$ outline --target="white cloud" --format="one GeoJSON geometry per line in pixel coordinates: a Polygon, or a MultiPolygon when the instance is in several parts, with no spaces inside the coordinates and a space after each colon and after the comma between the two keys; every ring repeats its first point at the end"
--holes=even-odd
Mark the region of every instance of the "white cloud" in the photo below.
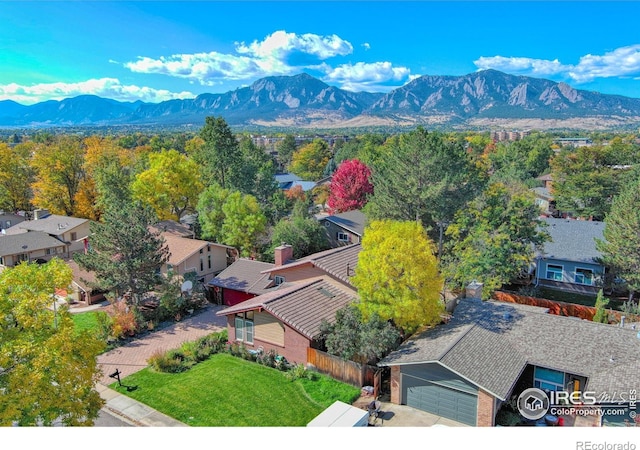
{"type": "Polygon", "coordinates": [[[362,46],[365,50],[370,50],[371,47],[369,43],[363,43],[362,46]]]}
{"type": "Polygon", "coordinates": [[[139,57],[137,61],[127,63],[123,65],[134,72],[161,74],[198,81],[201,85],[212,85],[221,80],[239,80],[263,75],[263,69],[252,58],[211,52],[209,53],[181,54],[155,59],[147,57],[139,57]]]}
{"type": "Polygon", "coordinates": [[[290,54],[297,51],[306,54],[315,56],[322,60],[337,56],[343,56],[353,53],[353,48],[352,44],[336,35],[326,36],[321,36],[309,33],[298,35],[281,30],[268,35],[262,42],[254,41],[247,46],[244,42],[236,43],[236,50],[238,53],[251,55],[260,59],[272,59],[283,60],[290,54]]]}
{"type": "Polygon", "coordinates": [[[329,82],[334,82],[340,84],[342,88],[353,91],[372,90],[381,91],[387,91],[396,86],[389,86],[388,82],[403,82],[411,77],[410,69],[403,67],[393,67],[392,62],[383,62],[367,63],[359,62],[355,64],[344,64],[335,68],[325,67],[326,76],[324,77],[324,81],[329,82]]]}
{"type": "Polygon", "coordinates": [[[203,85],[213,85],[222,81],[235,80],[248,80],[271,75],[286,75],[300,72],[304,69],[316,69],[321,61],[338,56],[344,56],[353,52],[352,44],[336,35],[324,36],[309,33],[300,35],[283,31],[276,31],[260,41],[254,41],[249,44],[236,42],[236,54],[220,53],[216,52],[162,56],[156,59],[140,55],[137,61],[128,62],[123,65],[134,72],[145,73],[154,73],[188,79],[203,85]]]}
{"type": "Polygon", "coordinates": [[[640,45],[633,45],[616,49],[603,55],[589,55],[582,56],[576,65],[561,64],[557,59],[552,61],[522,57],[507,57],[499,56],[478,58],[474,63],[479,69],[493,69],[510,72],[540,76],[560,75],[571,79],[579,83],[592,81],[597,78],[633,76],[640,74],[640,45]]]}
{"type": "Polygon", "coordinates": [[[157,102],[174,99],[192,98],[196,95],[186,91],[176,93],[166,90],[123,84],[116,78],[102,78],[73,83],[45,83],[28,86],[20,85],[13,83],[0,86],[0,101],[9,99],[24,104],[31,104],[47,100],[59,100],[81,95],[95,95],[120,101],[132,101],[141,100],[145,102],[157,102]]]}

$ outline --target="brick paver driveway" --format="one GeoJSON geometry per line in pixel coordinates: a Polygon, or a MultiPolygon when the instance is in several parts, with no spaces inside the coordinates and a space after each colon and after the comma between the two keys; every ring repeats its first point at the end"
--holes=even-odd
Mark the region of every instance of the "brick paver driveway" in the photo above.
{"type": "Polygon", "coordinates": [[[198,338],[226,328],[226,317],[216,317],[215,313],[225,307],[208,304],[204,310],[171,326],[155,332],[98,356],[98,364],[104,373],[100,382],[106,386],[116,381],[108,375],[119,369],[121,379],[148,366],[146,360],[158,350],[167,350],[178,348],[183,342],[192,341],[198,338]]]}

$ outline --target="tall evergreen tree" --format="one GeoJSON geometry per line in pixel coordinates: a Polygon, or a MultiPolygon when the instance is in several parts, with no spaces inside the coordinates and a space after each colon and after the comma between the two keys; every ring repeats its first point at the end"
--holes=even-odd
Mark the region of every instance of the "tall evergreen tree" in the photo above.
{"type": "Polygon", "coordinates": [[[611,206],[611,210],[604,220],[605,226],[603,234],[604,240],[596,240],[596,247],[602,254],[603,261],[612,273],[625,280],[629,290],[629,300],[633,298],[634,293],[640,289],[640,175],[636,172],[633,178],[623,187],[619,194],[615,197],[611,206]]]}
{"type": "Polygon", "coordinates": [[[390,151],[383,154],[380,161],[373,166],[371,180],[375,190],[365,209],[365,213],[373,219],[411,220],[421,222],[432,238],[437,241],[439,228],[452,220],[456,212],[475,196],[479,189],[479,178],[473,165],[465,150],[463,140],[453,140],[438,132],[428,132],[421,128],[389,141],[390,151]]]}
{"type": "Polygon", "coordinates": [[[95,272],[99,287],[121,295],[130,292],[132,304],[138,306],[142,295],[157,286],[160,280],[158,270],[168,260],[169,252],[159,232],[153,231],[149,227],[157,221],[149,207],[145,207],[139,203],[123,202],[114,202],[105,209],[102,222],[92,222],[90,226],[91,234],[89,251],[83,254],[76,254],[74,258],[80,266],[86,270],[95,272]]]}
{"type": "Polygon", "coordinates": [[[234,176],[240,168],[242,159],[237,140],[226,121],[221,117],[205,117],[205,124],[198,134],[204,140],[204,144],[195,156],[197,162],[203,165],[206,186],[214,182],[218,183],[221,187],[226,188],[234,187],[233,180],[234,176]]]}

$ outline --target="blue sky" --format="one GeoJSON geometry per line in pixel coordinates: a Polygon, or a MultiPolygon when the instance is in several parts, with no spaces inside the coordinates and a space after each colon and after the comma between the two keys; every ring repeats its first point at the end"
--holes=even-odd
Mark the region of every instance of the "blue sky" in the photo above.
{"type": "Polygon", "coordinates": [[[489,68],[515,74],[566,82],[575,88],[640,98],[640,2],[616,2],[420,1],[394,2],[372,1],[278,1],[274,2],[226,1],[138,1],[0,1],[0,100],[10,99],[25,104],[89,94],[125,101],[141,100],[150,102],[193,97],[204,92],[221,93],[248,85],[265,76],[308,73],[331,85],[354,91],[386,92],[422,75],[462,75],[489,68]]]}

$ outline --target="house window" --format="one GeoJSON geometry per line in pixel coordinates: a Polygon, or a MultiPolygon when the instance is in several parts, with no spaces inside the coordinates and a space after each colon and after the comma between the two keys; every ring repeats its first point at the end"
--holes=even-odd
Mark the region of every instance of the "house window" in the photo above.
{"type": "Polygon", "coordinates": [[[45,253],[46,255],[50,255],[52,254],[52,250],[51,248],[47,248],[46,250],[45,248],[45,253]]]}
{"type": "Polygon", "coordinates": [[[71,232],[71,241],[73,241],[77,240],[77,233],[75,232],[71,232]]]}
{"type": "Polygon", "coordinates": [[[535,367],[534,374],[534,387],[545,390],[554,391],[562,390],[566,387],[564,381],[565,377],[564,372],[557,371],[540,367],[535,367]]]}
{"type": "Polygon", "coordinates": [[[0,265],[5,265],[4,258],[5,257],[0,257],[0,265]]]}
{"type": "Polygon", "coordinates": [[[199,251],[200,254],[203,254],[203,249],[202,247],[199,251]]]}
{"type": "Polygon", "coordinates": [[[347,233],[341,232],[337,232],[337,240],[340,242],[349,242],[349,236],[347,233]]]}
{"type": "Polygon", "coordinates": [[[211,260],[212,262],[211,255],[208,255],[208,269],[211,269],[212,265],[211,260]]]}
{"type": "Polygon", "coordinates": [[[200,258],[200,271],[203,271],[204,269],[204,262],[203,258],[200,258]]]}
{"type": "Polygon", "coordinates": [[[558,281],[563,281],[563,266],[558,265],[554,265],[548,264],[547,267],[546,278],[551,280],[558,281]]]}
{"type": "Polygon", "coordinates": [[[236,340],[245,342],[249,344],[253,344],[254,340],[254,330],[253,315],[253,311],[248,311],[250,312],[240,313],[235,316],[235,332],[236,340]]]}
{"type": "Polygon", "coordinates": [[[277,275],[274,278],[274,282],[276,286],[277,286],[285,282],[285,277],[277,275]]]}
{"type": "Polygon", "coordinates": [[[594,275],[592,270],[580,268],[576,268],[575,278],[574,278],[576,283],[587,285],[594,285],[594,275]]]}

